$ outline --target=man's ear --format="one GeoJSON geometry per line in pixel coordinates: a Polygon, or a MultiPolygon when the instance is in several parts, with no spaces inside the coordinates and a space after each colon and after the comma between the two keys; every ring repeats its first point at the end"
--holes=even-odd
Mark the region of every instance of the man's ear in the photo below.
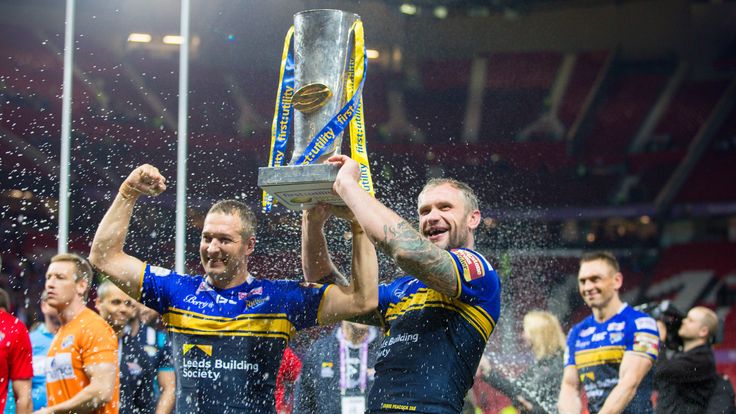
{"type": "Polygon", "coordinates": [[[475,210],[468,214],[467,223],[468,227],[474,230],[479,226],[481,219],[481,214],[479,210],[475,210]]]}

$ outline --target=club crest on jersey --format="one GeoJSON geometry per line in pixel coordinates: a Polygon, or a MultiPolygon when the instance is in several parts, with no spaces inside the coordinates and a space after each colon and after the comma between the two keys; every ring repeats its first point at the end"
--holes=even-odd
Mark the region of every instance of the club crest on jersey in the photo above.
{"type": "Polygon", "coordinates": [[[485,268],[482,259],[475,254],[466,250],[458,249],[450,250],[457,258],[461,268],[463,276],[466,282],[468,282],[485,276],[485,268]]]}
{"type": "Polygon", "coordinates": [[[620,342],[623,340],[624,334],[621,332],[612,332],[609,337],[612,344],[620,342]]]}

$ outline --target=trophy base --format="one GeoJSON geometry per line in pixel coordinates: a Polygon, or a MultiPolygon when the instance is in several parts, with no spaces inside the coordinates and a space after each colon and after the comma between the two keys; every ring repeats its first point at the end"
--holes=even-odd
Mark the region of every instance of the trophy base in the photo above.
{"type": "Polygon", "coordinates": [[[341,198],[332,192],[332,187],[340,167],[330,164],[314,164],[308,165],[273,167],[259,167],[258,186],[278,200],[283,205],[289,209],[297,211],[308,209],[319,203],[324,203],[343,206],[345,205],[341,198]]]}

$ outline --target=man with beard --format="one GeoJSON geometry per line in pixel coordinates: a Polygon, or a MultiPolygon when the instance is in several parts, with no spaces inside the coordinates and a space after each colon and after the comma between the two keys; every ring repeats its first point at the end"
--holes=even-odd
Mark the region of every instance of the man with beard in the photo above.
{"type": "Polygon", "coordinates": [[[256,219],[247,205],[236,200],[224,200],[213,205],[204,220],[199,248],[204,275],[188,275],[151,265],[125,253],[123,247],[135,203],[142,194],[157,195],[166,189],[166,181],[156,167],[144,165],[132,171],[121,186],[119,192],[99,226],[92,245],[90,261],[127,294],[161,314],[171,333],[176,369],[176,412],[181,413],[271,413],[275,412],[274,391],[277,371],[286,345],[297,330],[356,316],[375,308],[377,300],[377,266],[374,249],[357,223],[353,221],[353,268],[356,275],[348,286],[305,284],[296,281],[257,279],[248,272],[248,260],[255,248],[256,219]]]}
{"type": "MultiPolygon", "coordinates": [[[[373,243],[396,262],[408,275],[379,287],[379,303],[371,318],[361,318],[362,322],[384,326],[387,330],[381,343],[375,368],[375,381],[369,394],[366,407],[368,413],[389,412],[459,413],[486,344],[497,322],[500,309],[500,281],[495,271],[483,256],[474,250],[474,232],[481,220],[477,199],[470,187],[453,179],[433,179],[426,184],[418,197],[419,231],[360,187],[360,167],[353,159],[340,155],[327,160],[341,167],[333,188],[350,209],[373,243]]],[[[335,272],[326,250],[322,228],[324,221],[313,220],[306,214],[304,226],[310,234],[304,239],[309,245],[302,251],[310,254],[303,259],[310,264],[306,277],[310,280],[318,280],[335,272]]]]}
{"type": "Polygon", "coordinates": [[[651,413],[652,377],[648,374],[658,355],[659,339],[656,321],[646,314],[636,310],[621,301],[619,294],[623,279],[618,262],[610,252],[593,252],[582,255],[578,276],[579,291],[584,301],[592,309],[592,315],[573,327],[568,335],[564,369],[558,407],[561,414],[581,413],[580,386],[584,387],[590,413],[622,413],[638,414],[651,413]]]}

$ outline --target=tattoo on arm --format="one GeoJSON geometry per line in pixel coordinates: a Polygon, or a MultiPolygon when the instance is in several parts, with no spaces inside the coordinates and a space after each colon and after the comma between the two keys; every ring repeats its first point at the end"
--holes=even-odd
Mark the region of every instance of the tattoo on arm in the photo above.
{"type": "Polygon", "coordinates": [[[396,224],[384,226],[384,238],[376,243],[377,247],[394,259],[403,270],[421,280],[430,287],[442,293],[452,296],[457,295],[457,281],[452,258],[444,251],[419,234],[408,222],[402,221],[396,224]]]}
{"type": "Polygon", "coordinates": [[[349,282],[346,277],[336,270],[335,270],[330,273],[326,275],[317,282],[323,284],[331,283],[343,286],[348,286],[349,282]]]}

